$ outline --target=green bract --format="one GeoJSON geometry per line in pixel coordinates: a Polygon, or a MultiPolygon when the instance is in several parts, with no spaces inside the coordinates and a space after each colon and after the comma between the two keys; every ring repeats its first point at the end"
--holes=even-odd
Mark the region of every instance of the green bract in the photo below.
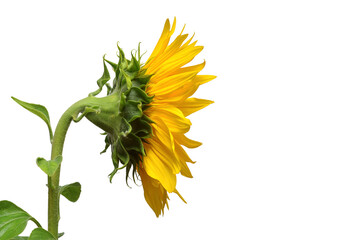
{"type": "Polygon", "coordinates": [[[143,145],[143,141],[152,135],[152,130],[151,125],[152,121],[142,112],[149,107],[153,97],[148,96],[145,90],[151,76],[146,74],[141,68],[140,61],[141,57],[139,48],[137,58],[131,53],[131,60],[127,60],[124,55],[122,49],[118,47],[119,51],[119,60],[117,64],[109,61],[104,58],[104,72],[102,77],[97,82],[100,89],[90,94],[90,97],[99,94],[105,84],[107,88],[107,96],[96,100],[94,104],[97,104],[100,111],[87,113],[86,118],[106,132],[105,142],[106,144],[104,152],[111,146],[114,169],[110,175],[110,181],[118,170],[126,167],[126,181],[132,167],[134,177],[136,168],[145,153],[143,145]],[[111,86],[107,83],[110,78],[108,70],[106,66],[106,62],[111,65],[115,73],[115,77],[111,86]]]}

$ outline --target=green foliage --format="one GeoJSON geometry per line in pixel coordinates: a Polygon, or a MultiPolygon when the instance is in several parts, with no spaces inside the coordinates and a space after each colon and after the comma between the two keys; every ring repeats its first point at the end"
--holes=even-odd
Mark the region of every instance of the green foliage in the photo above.
{"type": "MultiPolygon", "coordinates": [[[[30,220],[34,222],[38,227],[42,227],[41,226],[36,219],[35,219],[25,211],[17,206],[11,202],[7,201],[0,201],[0,240],[8,240],[17,236],[23,232],[26,227],[28,221],[30,220]]],[[[24,236],[23,239],[27,239],[24,236]]],[[[20,239],[22,238],[17,238],[20,239]]]]}
{"type": "Polygon", "coordinates": [[[47,107],[45,107],[41,105],[29,103],[22,101],[14,97],[12,97],[12,99],[24,108],[38,116],[43,120],[44,120],[48,127],[49,132],[50,136],[50,140],[52,143],[53,134],[50,122],[50,119],[49,114],[46,108],[47,107]]]}
{"type": "Polygon", "coordinates": [[[37,158],[36,162],[39,168],[49,176],[52,176],[56,171],[60,165],[62,161],[62,156],[60,155],[55,158],[56,159],[50,160],[48,161],[43,158],[37,158]]]}
{"type": "Polygon", "coordinates": [[[70,201],[72,202],[76,202],[79,198],[81,193],[81,184],[78,182],[74,182],[76,183],[69,184],[61,187],[60,192],[61,196],[62,195],[70,201]]]}

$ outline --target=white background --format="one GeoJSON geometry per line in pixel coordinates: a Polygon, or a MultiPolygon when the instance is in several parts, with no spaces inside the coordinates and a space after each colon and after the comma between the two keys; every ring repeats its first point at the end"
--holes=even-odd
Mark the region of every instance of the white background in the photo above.
{"type": "MultiPolygon", "coordinates": [[[[359,239],[359,83],[359,7],[357,1],[192,1],[2,1],[0,5],[0,75],[1,86],[0,151],[0,200],[11,200],[47,226],[47,203],[46,178],[36,165],[35,160],[38,156],[49,158],[50,146],[46,125],[37,117],[23,109],[10,99],[10,95],[29,102],[44,104],[48,108],[53,127],[66,108],[96,89],[96,80],[103,74],[102,57],[105,52],[109,59],[115,59],[117,40],[128,55],[142,41],[142,49],[151,52],[159,36],[166,18],[178,17],[178,34],[184,23],[189,34],[195,33],[200,45],[206,46],[195,62],[208,61],[203,73],[218,75],[217,79],[201,87],[195,96],[214,100],[215,104],[189,117],[193,124],[189,137],[204,142],[203,147],[187,151],[197,163],[191,166],[194,179],[178,178],[178,189],[189,204],[184,204],[176,195],[170,195],[170,210],[157,219],[143,198],[143,188],[131,183],[132,189],[126,186],[123,172],[117,175],[111,185],[106,175],[113,169],[109,153],[98,155],[104,145],[101,131],[85,120],[70,127],[65,145],[61,179],[62,184],[79,181],[84,189],[78,203],[72,203],[62,198],[60,231],[66,231],[63,240],[96,239],[269,239],[359,239]]],[[[25,233],[29,233],[35,224],[29,223],[25,233]]]]}

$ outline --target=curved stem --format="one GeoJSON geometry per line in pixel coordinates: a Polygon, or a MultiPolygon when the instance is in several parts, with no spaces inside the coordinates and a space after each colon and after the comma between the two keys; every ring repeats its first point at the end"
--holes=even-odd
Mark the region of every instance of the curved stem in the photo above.
{"type": "Polygon", "coordinates": [[[29,219],[34,222],[37,226],[37,227],[42,228],[41,224],[34,218],[29,219]]]}
{"type": "MultiPolygon", "coordinates": [[[[68,129],[74,117],[76,117],[79,113],[84,111],[85,107],[90,106],[93,98],[92,97],[88,97],[77,102],[67,109],[61,117],[57,125],[52,142],[52,146],[51,159],[55,159],[57,156],[62,155],[63,148],[66,135],[68,129]]],[[[59,208],[60,187],[59,186],[60,175],[60,171],[61,165],[53,175],[48,177],[48,231],[58,240],[58,224],[60,219],[59,208]]]]}

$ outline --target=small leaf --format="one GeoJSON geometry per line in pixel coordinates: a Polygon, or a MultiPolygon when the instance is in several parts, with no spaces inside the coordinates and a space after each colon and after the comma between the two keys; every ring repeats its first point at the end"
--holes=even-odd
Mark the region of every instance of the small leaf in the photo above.
{"type": "Polygon", "coordinates": [[[69,184],[61,187],[60,191],[61,195],[62,195],[70,201],[72,202],[76,202],[79,198],[81,193],[81,184],[78,182],[74,182],[76,183],[69,184]]]}
{"type": "Polygon", "coordinates": [[[48,161],[43,158],[37,158],[36,162],[40,169],[44,172],[49,176],[51,176],[55,173],[62,161],[62,156],[60,155],[55,158],[55,159],[48,161]]]}
{"type": "Polygon", "coordinates": [[[49,114],[46,108],[47,107],[45,107],[41,105],[29,103],[22,101],[14,97],[12,97],[13,100],[26,109],[31,112],[38,116],[43,120],[44,120],[48,127],[49,132],[50,136],[50,140],[52,143],[53,134],[50,122],[50,119],[49,114]]]}
{"type": "MultiPolygon", "coordinates": [[[[17,236],[23,232],[26,226],[28,221],[31,220],[34,222],[40,227],[40,224],[30,215],[22,209],[17,206],[11,202],[7,201],[0,201],[0,240],[7,240],[13,238],[17,236]]],[[[25,239],[27,238],[22,237],[25,239]]]]}
{"type": "Polygon", "coordinates": [[[53,235],[49,232],[42,228],[37,228],[33,230],[28,240],[56,240],[53,235]]]}

